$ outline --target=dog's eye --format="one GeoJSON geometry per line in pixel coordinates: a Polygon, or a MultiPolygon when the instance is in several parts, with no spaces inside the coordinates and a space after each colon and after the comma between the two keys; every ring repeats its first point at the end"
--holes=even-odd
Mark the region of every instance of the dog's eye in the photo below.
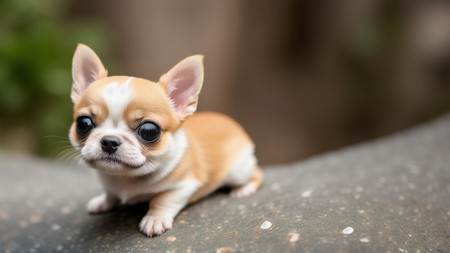
{"type": "Polygon", "coordinates": [[[144,122],[138,127],[137,132],[137,134],[145,141],[149,143],[152,143],[158,140],[160,136],[160,127],[154,123],[152,122],[144,122]]]}
{"type": "Polygon", "coordinates": [[[76,119],[76,128],[77,134],[81,137],[85,137],[95,126],[92,119],[88,116],[81,116],[76,119]]]}

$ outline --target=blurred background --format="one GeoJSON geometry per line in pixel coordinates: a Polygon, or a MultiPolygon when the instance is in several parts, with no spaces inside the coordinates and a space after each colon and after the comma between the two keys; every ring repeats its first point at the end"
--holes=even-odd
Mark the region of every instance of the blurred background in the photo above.
{"type": "Polygon", "coordinates": [[[155,80],[184,57],[198,53],[205,54],[205,84],[200,98],[199,109],[219,111],[230,115],[242,123],[256,142],[258,156],[262,164],[282,163],[303,159],[312,155],[389,134],[441,115],[450,110],[450,1],[346,0],[339,1],[285,0],[230,0],[226,1],[184,0],[125,1],[73,0],[1,0],[0,5],[0,152],[18,152],[54,158],[68,147],[67,133],[71,120],[71,102],[69,96],[71,84],[71,59],[77,43],[82,42],[92,47],[98,54],[112,75],[125,74],[155,80]]]}

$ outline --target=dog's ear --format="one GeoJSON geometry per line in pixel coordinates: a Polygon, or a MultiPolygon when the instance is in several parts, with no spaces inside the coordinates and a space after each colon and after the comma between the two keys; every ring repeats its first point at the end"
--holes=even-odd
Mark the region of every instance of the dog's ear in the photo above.
{"type": "Polygon", "coordinates": [[[195,112],[197,107],[198,97],[203,84],[204,76],[203,61],[204,55],[195,55],[186,58],[176,65],[160,78],[159,82],[165,90],[172,103],[175,112],[181,121],[195,112]]]}
{"type": "Polygon", "coordinates": [[[94,51],[86,45],[79,43],[74,54],[72,64],[72,74],[73,82],[71,94],[71,98],[73,103],[77,103],[82,96],[87,87],[93,82],[99,79],[103,78],[107,76],[107,71],[104,67],[101,61],[94,51]]]}

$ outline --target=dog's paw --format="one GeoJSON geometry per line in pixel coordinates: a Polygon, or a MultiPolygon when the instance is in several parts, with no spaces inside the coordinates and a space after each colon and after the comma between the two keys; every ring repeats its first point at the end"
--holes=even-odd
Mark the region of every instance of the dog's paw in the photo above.
{"type": "Polygon", "coordinates": [[[139,226],[141,231],[146,235],[149,237],[152,237],[160,235],[172,228],[173,218],[171,217],[163,216],[159,216],[147,215],[142,218],[142,219],[139,226]]]}
{"type": "Polygon", "coordinates": [[[88,203],[86,207],[88,212],[92,214],[97,214],[105,212],[110,210],[115,207],[115,202],[108,199],[106,195],[107,194],[101,194],[91,199],[88,203]]]}
{"type": "Polygon", "coordinates": [[[252,194],[256,192],[257,190],[257,186],[252,182],[251,182],[244,185],[232,188],[230,195],[231,197],[235,197],[239,198],[247,196],[252,194]]]}

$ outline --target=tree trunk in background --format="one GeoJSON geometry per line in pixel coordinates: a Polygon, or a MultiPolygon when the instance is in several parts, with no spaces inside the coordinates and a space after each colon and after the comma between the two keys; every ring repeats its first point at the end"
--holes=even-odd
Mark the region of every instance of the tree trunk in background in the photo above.
{"type": "Polygon", "coordinates": [[[104,23],[110,30],[111,38],[120,72],[115,74],[134,75],[154,80],[186,56],[199,53],[205,54],[205,82],[199,105],[200,110],[214,110],[227,113],[242,123],[255,140],[261,163],[275,163],[296,160],[335,148],[390,133],[435,116],[450,108],[450,29],[450,4],[382,0],[329,2],[307,1],[137,1],[82,1],[74,2],[72,18],[94,19],[104,23]]]}

